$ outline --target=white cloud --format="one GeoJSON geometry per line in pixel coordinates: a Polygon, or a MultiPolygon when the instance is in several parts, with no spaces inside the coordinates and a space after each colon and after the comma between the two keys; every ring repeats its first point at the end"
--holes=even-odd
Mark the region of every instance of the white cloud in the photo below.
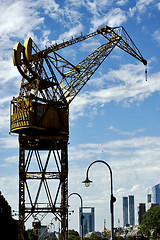
{"type": "Polygon", "coordinates": [[[58,3],[57,4],[55,0],[38,0],[38,6],[40,6],[44,9],[45,13],[46,14],[53,18],[53,19],[57,19],[60,15],[63,15],[63,11],[64,10],[60,9],[60,5],[58,3]]]}
{"type": "MultiPolygon", "coordinates": [[[[138,137],[124,140],[119,140],[107,142],[96,144],[91,143],[85,144],[80,144],[69,148],[69,159],[70,161],[71,179],[74,175],[72,169],[77,168],[76,174],[77,182],[80,177],[82,181],[85,176],[85,164],[86,166],[86,170],[88,165],[95,160],[100,159],[104,160],[110,165],[113,170],[115,181],[115,190],[119,191],[118,189],[125,185],[125,192],[127,188],[131,191],[135,190],[135,187],[133,188],[134,185],[141,183],[148,185],[148,176],[152,174],[152,182],[157,180],[159,170],[158,165],[160,154],[159,148],[160,146],[160,137],[138,137]],[[81,172],[84,172],[83,176],[81,176],[81,172]],[[142,168],[143,170],[143,176],[142,173],[142,168]],[[130,179],[127,178],[130,176],[130,179]]],[[[92,171],[90,171],[90,178],[96,182],[104,181],[104,178],[100,179],[99,180],[99,176],[105,176],[106,170],[101,164],[97,164],[97,167],[92,167],[92,171]]],[[[151,185],[154,183],[150,183],[151,185]]]]}
{"type": "Polygon", "coordinates": [[[155,0],[146,0],[148,1],[144,0],[139,0],[137,1],[135,6],[131,8],[129,8],[129,13],[132,18],[136,13],[137,15],[137,21],[140,22],[141,20],[141,15],[145,14],[146,11],[150,4],[154,3],[155,0]]]}
{"type": "Polygon", "coordinates": [[[86,6],[87,10],[91,12],[94,15],[100,16],[101,15],[105,12],[105,10],[111,6],[113,2],[113,0],[104,0],[98,1],[100,0],[96,0],[90,1],[92,0],[87,0],[86,2],[86,6]]]}
{"type": "Polygon", "coordinates": [[[135,134],[140,133],[144,131],[144,129],[138,129],[134,131],[129,132],[123,131],[122,131],[118,129],[113,126],[110,126],[108,129],[117,133],[121,135],[132,136],[137,135],[135,134]]]}
{"type": "Polygon", "coordinates": [[[127,21],[126,13],[122,10],[119,8],[115,8],[109,12],[102,17],[102,16],[98,18],[99,17],[93,17],[93,19],[91,19],[91,23],[93,26],[92,31],[100,27],[101,26],[107,25],[111,27],[119,26],[123,23],[127,21]]]}
{"type": "MultiPolygon", "coordinates": [[[[1,91],[3,87],[3,95],[4,93],[4,88],[6,88],[9,86],[4,84],[13,84],[16,88],[18,84],[18,80],[16,79],[21,79],[21,77],[17,69],[13,64],[12,55],[12,51],[10,51],[9,50],[8,55],[10,54],[11,55],[7,57],[7,59],[0,60],[0,73],[1,71],[0,79],[1,91]]],[[[19,84],[20,86],[20,82],[19,80],[19,84]]]]}
{"type": "Polygon", "coordinates": [[[4,133],[9,132],[9,128],[10,126],[9,122],[10,118],[9,113],[9,109],[4,107],[3,109],[0,109],[0,130],[1,134],[2,132],[4,133]]]}
{"type": "Polygon", "coordinates": [[[126,4],[127,2],[128,4],[128,0],[119,0],[119,2],[118,0],[116,4],[122,6],[126,4]]]}
{"type": "Polygon", "coordinates": [[[80,35],[83,30],[83,25],[81,24],[78,25],[69,29],[69,31],[67,31],[60,35],[58,41],[62,42],[60,41],[64,40],[68,40],[72,38],[70,37],[75,37],[80,36],[80,35]]]}
{"type": "Polygon", "coordinates": [[[48,46],[50,46],[49,34],[52,32],[49,30],[45,30],[44,29],[43,34],[42,38],[37,42],[40,42],[41,48],[42,49],[44,49],[48,46]]]}
{"type": "Polygon", "coordinates": [[[5,158],[4,162],[5,161],[6,163],[10,163],[13,164],[11,163],[16,164],[14,163],[18,164],[19,160],[19,156],[12,156],[5,158]]]}
{"type": "Polygon", "coordinates": [[[13,136],[9,135],[8,137],[1,137],[0,140],[0,148],[3,149],[8,149],[17,148],[18,146],[18,139],[17,135],[13,136]]]}
{"type": "Polygon", "coordinates": [[[1,10],[0,21],[0,27],[1,25],[0,31],[1,39],[2,43],[8,46],[8,48],[12,48],[12,44],[10,47],[10,38],[16,37],[20,39],[24,39],[27,36],[28,32],[29,32],[36,28],[39,24],[43,23],[44,19],[45,18],[39,17],[37,12],[32,6],[31,1],[29,5],[28,6],[28,2],[22,1],[17,1],[10,4],[5,4],[1,10]]]}
{"type": "Polygon", "coordinates": [[[71,28],[70,27],[80,23],[81,15],[81,11],[80,13],[79,9],[83,4],[82,0],[77,2],[73,1],[64,1],[63,5],[55,2],[57,1],[53,0],[38,0],[38,5],[44,9],[44,13],[54,20],[55,21],[62,24],[67,28],[71,28]]]}
{"type": "Polygon", "coordinates": [[[144,13],[146,9],[146,7],[155,1],[156,0],[146,0],[148,1],[142,0],[138,0],[136,4],[136,6],[139,12],[140,12],[144,13]]]}
{"type": "Polygon", "coordinates": [[[77,7],[78,8],[82,6],[85,6],[86,2],[85,4],[85,0],[77,1],[79,0],[66,0],[67,5],[77,7]]]}
{"type": "MultiPolygon", "coordinates": [[[[120,162],[122,158],[124,163],[125,163],[126,167],[131,165],[131,162],[128,161],[129,158],[133,160],[133,164],[138,164],[139,159],[145,160],[148,164],[151,159],[155,159],[155,161],[158,161],[159,155],[160,153],[158,149],[160,145],[160,138],[158,137],[137,137],[133,138],[132,138],[124,140],[119,140],[111,141],[104,143],[96,144],[92,143],[80,144],[76,146],[73,146],[69,148],[69,159],[72,161],[76,161],[80,160],[85,162],[86,160],[88,161],[102,155],[108,155],[107,159],[109,159],[113,161],[113,165],[117,168],[121,168],[121,164],[114,159],[118,156],[122,156],[119,160],[120,162]],[[134,152],[134,159],[132,158],[133,154],[134,152]]],[[[140,162],[143,166],[144,161],[140,162]]]]}
{"type": "Polygon", "coordinates": [[[160,45],[160,30],[156,30],[153,34],[152,37],[153,35],[154,40],[156,40],[160,45]]]}
{"type": "Polygon", "coordinates": [[[16,166],[18,170],[19,156],[10,156],[8,157],[7,157],[3,160],[1,161],[0,166],[2,170],[2,167],[4,171],[6,171],[5,167],[6,168],[8,169],[6,170],[11,169],[13,170],[13,166],[16,166]]]}
{"type": "Polygon", "coordinates": [[[80,49],[81,51],[88,52],[89,50],[89,53],[93,51],[98,47],[101,45],[99,41],[94,39],[90,39],[87,41],[82,42],[80,49]]]}
{"type": "MultiPolygon", "coordinates": [[[[120,102],[126,106],[130,104],[134,101],[142,101],[149,96],[155,92],[160,90],[160,86],[158,81],[156,80],[160,78],[160,72],[154,73],[149,75],[148,81],[145,81],[144,71],[144,67],[141,63],[137,65],[130,64],[122,65],[119,70],[110,70],[107,74],[100,76],[103,80],[102,88],[99,88],[94,91],[85,92],[77,96],[71,104],[70,106],[71,120],[75,120],[79,117],[84,115],[87,108],[87,112],[91,106],[99,106],[111,102],[111,101],[120,102]],[[112,79],[112,81],[109,80],[112,79]]],[[[94,82],[92,80],[92,85],[94,82]]]]}

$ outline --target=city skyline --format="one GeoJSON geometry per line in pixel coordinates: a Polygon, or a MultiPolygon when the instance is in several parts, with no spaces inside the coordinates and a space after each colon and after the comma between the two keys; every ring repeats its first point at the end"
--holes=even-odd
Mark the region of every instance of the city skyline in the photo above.
{"type": "MultiPolygon", "coordinates": [[[[159,124],[160,114],[159,104],[160,100],[160,69],[160,31],[159,24],[160,4],[159,0],[151,0],[147,1],[141,0],[108,0],[104,1],[90,0],[67,0],[63,1],[29,0],[24,1],[18,0],[1,1],[0,31],[1,35],[0,46],[1,50],[0,63],[0,91],[1,95],[0,104],[0,151],[1,155],[0,168],[0,190],[14,210],[18,211],[18,193],[19,189],[18,182],[19,154],[18,135],[10,133],[10,103],[13,97],[18,97],[21,80],[21,76],[12,61],[12,50],[16,42],[24,43],[26,37],[32,37],[37,46],[42,50],[53,44],[91,33],[104,26],[123,26],[131,37],[143,56],[148,62],[148,79],[145,81],[145,68],[143,64],[119,48],[115,48],[70,105],[70,129],[68,157],[69,161],[69,185],[68,194],[76,191],[83,197],[83,206],[94,206],[96,210],[95,221],[95,229],[101,231],[103,227],[103,222],[106,218],[106,227],[110,229],[110,182],[108,169],[100,163],[92,167],[89,177],[93,182],[89,188],[85,188],[82,182],[85,178],[86,170],[89,164],[95,160],[101,159],[105,161],[111,166],[113,174],[113,193],[117,200],[114,205],[115,217],[115,226],[118,226],[118,218],[122,226],[123,218],[123,212],[122,196],[135,195],[135,206],[142,202],[146,202],[146,189],[160,182],[159,176],[160,142],[160,128],[159,124]]],[[[106,41],[103,36],[96,36],[92,38],[59,51],[61,55],[73,64],[77,64],[106,41]]],[[[70,209],[76,210],[69,218],[69,228],[79,231],[78,216],[79,201],[72,198],[70,202],[70,209]]],[[[49,215],[42,221],[45,226],[54,216],[49,215]]],[[[32,227],[33,217],[26,224],[26,228],[32,227]]],[[[37,190],[34,182],[31,187],[32,191],[37,190]]]]}

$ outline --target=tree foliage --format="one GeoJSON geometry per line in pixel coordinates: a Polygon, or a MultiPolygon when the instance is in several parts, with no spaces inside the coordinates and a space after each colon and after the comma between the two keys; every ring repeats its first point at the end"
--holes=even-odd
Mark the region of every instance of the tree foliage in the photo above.
{"type": "Polygon", "coordinates": [[[123,240],[125,239],[121,236],[116,236],[115,235],[114,240],[123,240]]]}
{"type": "Polygon", "coordinates": [[[37,240],[38,238],[35,234],[33,230],[34,229],[27,229],[29,230],[25,231],[25,237],[24,235],[25,240],[37,240]]]}
{"type": "Polygon", "coordinates": [[[101,238],[99,235],[98,237],[96,233],[92,233],[90,237],[91,240],[100,240],[101,238]]]}
{"type": "Polygon", "coordinates": [[[160,234],[160,206],[156,206],[151,208],[144,214],[142,222],[140,226],[140,228],[142,232],[145,236],[149,238],[150,237],[154,238],[152,239],[157,239],[160,234]]]}
{"type": "Polygon", "coordinates": [[[69,240],[80,240],[80,237],[78,232],[72,229],[73,230],[70,230],[68,231],[69,235],[69,240]]]}

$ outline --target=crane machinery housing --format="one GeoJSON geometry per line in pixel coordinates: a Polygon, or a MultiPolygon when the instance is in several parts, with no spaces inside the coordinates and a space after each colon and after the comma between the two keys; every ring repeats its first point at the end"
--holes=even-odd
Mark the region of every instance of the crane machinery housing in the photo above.
{"type": "Polygon", "coordinates": [[[123,27],[112,27],[105,26],[87,35],[78,37],[58,44],[53,44],[44,50],[40,50],[31,38],[27,38],[22,46],[21,42],[16,43],[13,49],[13,62],[22,76],[20,89],[18,97],[13,97],[11,104],[11,119],[10,132],[19,134],[19,240],[24,240],[24,223],[32,216],[36,216],[40,213],[46,214],[51,212],[61,223],[61,232],[62,240],[66,239],[68,235],[68,149],[69,127],[69,105],[75,97],[115,47],[119,47],[126,52],[147,66],[147,62],[143,57],[131,38],[123,27]],[[58,53],[59,50],[93,37],[99,34],[104,38],[105,43],[100,46],[78,64],[74,65],[58,53]],[[33,197],[31,187],[33,181],[37,181],[37,190],[33,197]],[[56,187],[54,197],[50,187],[52,181],[56,182],[56,187]],[[47,202],[41,201],[40,196],[43,187],[47,202]],[[30,167],[32,162],[36,162],[38,167],[36,171],[30,167]],[[55,163],[56,169],[49,169],[49,162],[55,163]],[[44,158],[44,150],[45,152],[45,161],[44,158]]]}

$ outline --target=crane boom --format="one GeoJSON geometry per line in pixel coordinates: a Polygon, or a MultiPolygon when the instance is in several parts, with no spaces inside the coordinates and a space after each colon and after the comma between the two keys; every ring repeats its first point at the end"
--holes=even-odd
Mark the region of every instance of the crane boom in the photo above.
{"type": "Polygon", "coordinates": [[[78,74],[75,68],[71,71],[71,70],[65,74],[65,78],[62,78],[61,83],[63,87],[64,91],[64,95],[65,95],[68,102],[71,102],[78,93],[90,78],[105,59],[111,52],[114,48],[116,46],[117,46],[140,61],[145,65],[147,65],[147,61],[145,60],[140,52],[128,34],[123,27],[111,28],[107,26],[97,30],[97,33],[100,34],[106,38],[108,42],[106,44],[102,45],[93,52],[86,58],[75,67],[81,71],[78,74]],[[67,82],[66,86],[64,88],[64,84],[66,78],[67,82]]]}
{"type": "Polygon", "coordinates": [[[80,42],[86,40],[99,34],[100,34],[108,38],[107,35],[111,37],[116,36],[116,35],[122,38],[121,39],[120,43],[117,46],[133,56],[144,63],[146,65],[147,63],[129,35],[123,27],[114,27],[112,28],[108,26],[106,26],[98,29],[97,30],[97,31],[90,33],[84,36],[81,33],[81,36],[74,38],[68,41],[63,41],[62,43],[56,44],[58,43],[53,44],[48,48],[44,50],[38,52],[38,55],[37,53],[30,56],[30,59],[28,58],[29,61],[39,59],[37,58],[42,58],[46,56],[54,51],[57,51],[64,48],[80,42]]]}
{"type": "Polygon", "coordinates": [[[74,98],[87,82],[98,68],[110,53],[114,48],[117,44],[120,39],[117,36],[117,38],[113,40],[113,39],[108,42],[107,43],[102,45],[93,52],[76,66],[79,70],[81,72],[77,72],[75,69],[71,70],[65,74],[65,78],[62,78],[61,82],[60,83],[62,86],[64,94],[68,102],[70,103],[74,98]],[[66,86],[65,85],[64,87],[65,83],[67,83],[66,86]]]}
{"type": "Polygon", "coordinates": [[[94,32],[84,36],[77,37],[59,44],[53,44],[48,48],[41,51],[36,45],[30,37],[26,39],[23,46],[19,43],[16,44],[14,48],[13,58],[14,66],[15,64],[23,77],[23,82],[21,86],[21,90],[20,96],[24,94],[29,95],[31,91],[33,92],[34,87],[34,95],[39,96],[44,99],[55,102],[66,102],[70,103],[87,82],[94,73],[114,48],[116,46],[120,48],[143,63],[145,65],[147,65],[147,61],[143,57],[139,50],[134,43],[129,35],[123,27],[116,27],[112,28],[107,26],[98,29],[94,32]],[[100,46],[77,65],[75,66],[57,53],[58,50],[98,35],[99,34],[106,38],[106,43],[100,46]],[[57,79],[53,69],[55,69],[60,74],[61,78],[57,79]],[[21,58],[22,52],[23,54],[23,58],[21,58]]]}

